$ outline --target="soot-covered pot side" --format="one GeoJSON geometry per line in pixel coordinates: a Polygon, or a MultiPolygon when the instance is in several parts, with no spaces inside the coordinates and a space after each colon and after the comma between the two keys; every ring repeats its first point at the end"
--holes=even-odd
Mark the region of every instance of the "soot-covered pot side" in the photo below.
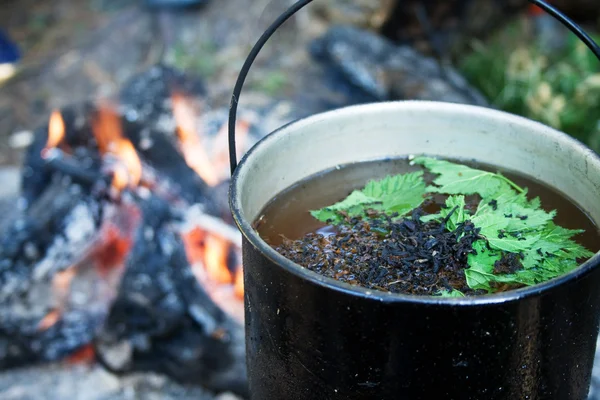
{"type": "Polygon", "coordinates": [[[311,175],[347,163],[420,154],[456,159],[471,159],[528,175],[565,193],[592,217],[596,224],[600,223],[600,160],[596,154],[568,136],[543,125],[502,112],[470,106],[430,102],[393,102],[351,107],[313,116],[289,125],[266,137],[247,154],[233,175],[230,206],[244,237],[244,257],[247,348],[251,398],[256,400],[303,399],[583,399],[587,397],[600,315],[600,278],[598,254],[572,273],[537,286],[478,298],[447,299],[393,295],[352,287],[323,277],[286,260],[263,242],[251,226],[263,207],[282,190],[311,175]]]}

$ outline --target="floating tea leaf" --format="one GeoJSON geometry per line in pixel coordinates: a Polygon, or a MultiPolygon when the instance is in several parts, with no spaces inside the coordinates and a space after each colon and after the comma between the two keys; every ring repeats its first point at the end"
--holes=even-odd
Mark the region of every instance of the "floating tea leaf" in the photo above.
{"type": "Polygon", "coordinates": [[[321,221],[336,225],[344,221],[344,215],[353,217],[365,215],[367,210],[384,211],[389,214],[395,213],[403,215],[422,205],[426,185],[422,177],[422,171],[412,173],[390,176],[378,181],[373,180],[368,182],[364,189],[353,191],[347,198],[342,201],[319,210],[311,211],[312,216],[321,221]]]}

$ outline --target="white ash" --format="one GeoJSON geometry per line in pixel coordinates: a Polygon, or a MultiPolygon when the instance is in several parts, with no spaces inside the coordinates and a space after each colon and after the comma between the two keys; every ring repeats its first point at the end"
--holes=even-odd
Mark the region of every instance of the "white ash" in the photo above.
{"type": "Polygon", "coordinates": [[[71,212],[69,216],[65,219],[67,221],[64,232],[65,237],[57,236],[52,245],[48,248],[47,253],[43,260],[35,266],[33,277],[36,280],[51,276],[57,271],[70,267],[72,263],[85,255],[85,250],[89,249],[89,245],[96,237],[98,232],[92,211],[86,204],[78,204],[71,212]],[[75,257],[73,257],[72,249],[80,249],[80,253],[75,257]],[[69,246],[64,245],[69,242],[69,246]]]}
{"type": "Polygon", "coordinates": [[[33,142],[34,136],[33,132],[29,130],[18,131],[13,133],[9,138],[8,142],[10,147],[14,149],[23,149],[30,145],[33,142]]]}
{"type": "Polygon", "coordinates": [[[228,392],[217,394],[213,394],[199,387],[181,385],[163,376],[151,373],[140,373],[121,378],[115,376],[98,366],[57,364],[13,370],[0,374],[0,397],[4,400],[63,400],[68,399],[89,400],[241,400],[240,398],[228,392]]]}

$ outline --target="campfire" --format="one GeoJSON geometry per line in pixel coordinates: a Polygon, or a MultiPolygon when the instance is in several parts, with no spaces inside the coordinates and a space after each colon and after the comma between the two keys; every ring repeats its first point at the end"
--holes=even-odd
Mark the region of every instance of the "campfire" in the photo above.
{"type": "MultiPolygon", "coordinates": [[[[164,373],[179,381],[197,383],[211,390],[228,390],[242,394],[246,391],[243,334],[243,281],[239,234],[233,227],[226,200],[228,160],[225,121],[210,129],[203,119],[207,112],[194,96],[173,88],[161,106],[171,111],[166,125],[163,120],[161,128],[117,101],[101,101],[54,111],[28,150],[23,168],[21,210],[5,224],[0,251],[0,300],[4,306],[0,312],[0,367],[5,369],[43,361],[98,362],[114,373],[148,370],[164,373]]],[[[249,137],[250,123],[242,121],[238,125],[243,148],[249,137]]]]}

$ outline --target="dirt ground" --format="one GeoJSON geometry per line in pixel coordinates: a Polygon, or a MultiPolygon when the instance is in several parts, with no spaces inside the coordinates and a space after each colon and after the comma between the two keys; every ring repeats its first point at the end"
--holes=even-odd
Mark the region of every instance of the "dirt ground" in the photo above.
{"type": "MultiPolygon", "coordinates": [[[[0,165],[19,163],[21,150],[30,140],[31,130],[45,123],[51,110],[69,104],[113,94],[132,76],[154,64],[164,63],[203,77],[209,89],[209,101],[214,105],[226,105],[239,69],[251,46],[265,28],[291,1],[258,0],[240,13],[240,2],[235,0],[218,0],[197,8],[173,11],[149,9],[141,1],[111,0],[97,0],[40,2],[33,0],[9,0],[3,2],[0,14],[0,24],[21,47],[23,54],[17,75],[0,87],[0,165]]],[[[317,17],[307,24],[307,15],[301,15],[288,23],[264,50],[247,83],[248,90],[256,90],[271,96],[282,94],[296,83],[288,76],[293,76],[294,68],[300,68],[306,56],[305,45],[308,39],[323,31],[317,17]],[[285,73],[277,70],[285,65],[285,73]]]]}

